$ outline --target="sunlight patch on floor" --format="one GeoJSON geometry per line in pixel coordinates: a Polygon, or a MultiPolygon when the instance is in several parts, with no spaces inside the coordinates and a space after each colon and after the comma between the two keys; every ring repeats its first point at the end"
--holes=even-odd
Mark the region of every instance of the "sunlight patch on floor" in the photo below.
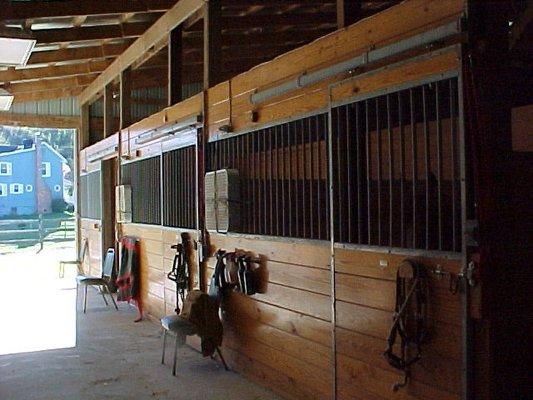
{"type": "Polygon", "coordinates": [[[63,244],[62,247],[46,248],[37,255],[34,249],[27,249],[8,254],[0,254],[0,318],[1,322],[0,335],[0,355],[72,347],[76,346],[76,284],[71,270],[65,279],[58,279],[58,264],[60,260],[70,260],[74,258],[73,244],[63,244]]]}

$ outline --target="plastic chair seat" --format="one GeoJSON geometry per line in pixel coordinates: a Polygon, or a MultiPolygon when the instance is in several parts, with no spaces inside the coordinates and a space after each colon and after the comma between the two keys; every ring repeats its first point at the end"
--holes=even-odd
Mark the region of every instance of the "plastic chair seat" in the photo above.
{"type": "Polygon", "coordinates": [[[178,315],[170,315],[161,319],[162,327],[166,330],[188,336],[196,334],[196,327],[190,322],[184,319],[178,315]]]}
{"type": "Polygon", "coordinates": [[[76,276],[76,280],[78,284],[93,285],[107,285],[107,284],[106,280],[100,277],[80,276],[76,276]]]}

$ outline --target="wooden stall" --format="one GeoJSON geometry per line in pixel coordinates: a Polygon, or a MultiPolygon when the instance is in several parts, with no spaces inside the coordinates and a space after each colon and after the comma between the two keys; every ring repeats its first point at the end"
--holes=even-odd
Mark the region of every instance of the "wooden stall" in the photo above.
{"type": "MultiPolygon", "coordinates": [[[[233,292],[223,304],[224,336],[223,350],[232,368],[289,399],[459,399],[474,388],[462,368],[485,369],[482,355],[465,354],[465,326],[471,318],[480,318],[478,289],[450,290],[450,278],[465,273],[467,254],[465,235],[468,194],[464,184],[468,166],[465,158],[463,84],[466,0],[407,0],[215,85],[208,84],[203,91],[130,125],[124,116],[119,132],[80,151],[81,178],[97,173],[100,159],[117,158],[117,176],[132,186],[134,207],[132,223],[117,224],[119,234],[139,237],[141,245],[142,298],[149,315],[156,319],[174,311],[176,299],[173,283],[166,279],[180,234],[187,231],[197,246],[192,255],[193,286],[206,290],[214,266],[216,249],[240,250],[260,259],[256,271],[261,281],[260,293],[250,296],[233,292]],[[430,336],[405,388],[393,393],[391,386],[403,377],[383,357],[395,305],[397,266],[407,258],[427,267],[430,285],[430,336]],[[238,170],[240,181],[240,223],[234,231],[223,233],[206,230],[204,173],[222,169],[238,170]],[[156,133],[192,120],[185,129],[171,136],[156,133]]],[[[148,31],[83,92],[80,98],[84,104],[94,100],[103,87],[133,64],[137,53],[143,53],[204,3],[182,0],[162,18],[162,25],[148,31]]],[[[90,271],[95,273],[102,253],[101,216],[81,213],[81,237],[89,239],[90,271]]],[[[469,332],[480,341],[486,340],[481,331],[469,332]]]]}

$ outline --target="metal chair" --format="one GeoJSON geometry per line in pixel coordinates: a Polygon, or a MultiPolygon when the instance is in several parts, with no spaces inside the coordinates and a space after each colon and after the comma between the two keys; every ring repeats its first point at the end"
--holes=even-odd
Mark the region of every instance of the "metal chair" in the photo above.
{"type": "Polygon", "coordinates": [[[115,250],[111,247],[107,252],[104,260],[101,277],[79,276],[76,278],[78,286],[83,284],[84,288],[84,305],[83,312],[86,313],[87,301],[87,294],[88,286],[93,286],[98,288],[107,307],[109,305],[105,296],[106,293],[109,294],[116,310],[118,310],[118,308],[110,288],[110,282],[112,277],[115,259],[115,250]]]}
{"type": "Polygon", "coordinates": [[[68,265],[76,265],[77,267],[78,273],[79,275],[83,275],[83,271],[81,268],[82,265],[88,250],[88,239],[84,239],[80,251],[80,253],[77,260],[64,261],[60,261],[59,266],[59,278],[64,278],[65,266],[68,265]]]}
{"type": "MultiPolygon", "coordinates": [[[[190,322],[186,320],[179,315],[170,315],[161,319],[163,331],[163,349],[161,363],[164,364],[167,335],[169,331],[173,332],[176,336],[174,350],[174,355],[172,373],[176,377],[177,351],[180,340],[180,337],[192,336],[198,334],[196,327],[190,322]]],[[[224,358],[218,345],[215,349],[221,360],[225,369],[229,370],[224,358]]],[[[209,293],[210,300],[216,304],[217,308],[220,306],[218,297],[214,296],[209,293]]]]}

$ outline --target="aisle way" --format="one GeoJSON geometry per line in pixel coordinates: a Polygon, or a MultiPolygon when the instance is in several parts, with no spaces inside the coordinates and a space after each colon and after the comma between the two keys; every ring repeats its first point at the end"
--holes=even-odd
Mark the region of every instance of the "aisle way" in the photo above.
{"type": "MultiPolygon", "coordinates": [[[[77,347],[16,354],[0,355],[0,399],[13,400],[111,399],[115,400],[136,399],[166,399],[263,400],[278,399],[274,394],[246,380],[235,373],[225,371],[219,364],[186,347],[179,349],[178,377],[172,377],[170,364],[160,365],[161,338],[158,326],[150,321],[134,322],[136,314],[129,306],[119,303],[119,312],[110,307],[106,308],[102,300],[95,291],[89,291],[88,312],[84,315],[81,311],[81,299],[78,300],[77,347]]],[[[7,256],[0,255],[2,275],[0,279],[2,320],[0,331],[0,340],[3,352],[25,351],[36,350],[47,346],[66,347],[74,345],[72,334],[75,323],[75,291],[72,278],[62,280],[56,279],[50,268],[46,273],[40,268],[43,264],[33,253],[26,257],[19,256],[15,265],[6,267],[7,256]],[[35,274],[41,279],[25,283],[25,289],[20,289],[22,277],[14,272],[22,269],[35,274]],[[48,291],[48,301],[36,299],[33,290],[48,291]],[[11,278],[18,277],[14,283],[6,281],[8,273],[11,278]],[[9,289],[11,284],[19,285],[19,290],[9,289]],[[50,286],[44,290],[45,283],[50,286]]],[[[69,250],[55,250],[56,257],[60,254],[69,250]]],[[[167,360],[173,357],[169,346],[167,360]]],[[[57,275],[57,265],[53,270],[57,275]]]]}

